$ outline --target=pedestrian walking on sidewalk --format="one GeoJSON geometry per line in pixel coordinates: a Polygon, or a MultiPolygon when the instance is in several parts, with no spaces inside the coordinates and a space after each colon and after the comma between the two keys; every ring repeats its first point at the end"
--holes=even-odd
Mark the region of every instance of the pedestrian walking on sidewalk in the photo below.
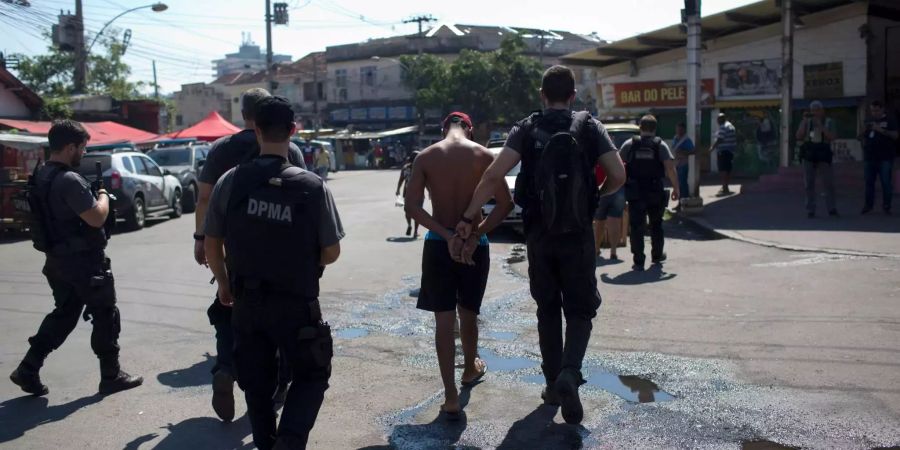
{"type": "Polygon", "coordinates": [[[647,233],[647,223],[649,217],[649,228],[651,239],[651,259],[654,264],[660,264],[666,260],[664,248],[663,215],[669,199],[663,183],[666,177],[674,187],[670,198],[676,202],[680,197],[680,189],[675,170],[674,158],[669,148],[663,140],[656,136],[657,120],[653,115],[646,115],[640,119],[640,134],[623,143],[620,155],[625,164],[626,172],[625,195],[628,201],[630,217],[630,245],[633,256],[633,270],[642,272],[645,268],[644,237],[647,233]]]}
{"type": "Polygon", "coordinates": [[[814,218],[816,213],[816,180],[819,173],[821,173],[825,190],[827,211],[830,216],[837,216],[834,176],[832,164],[833,154],[831,148],[831,142],[836,138],[835,125],[831,118],[826,117],[824,106],[819,100],[810,102],[810,111],[804,114],[795,136],[797,141],[801,143],[799,156],[803,164],[805,177],[806,209],[808,218],[814,218]]]}
{"type": "Polygon", "coordinates": [[[333,346],[329,324],[324,322],[319,302],[319,281],[325,267],[338,259],[344,231],[331,193],[322,178],[289,163],[290,138],[296,130],[294,111],[286,98],[269,96],[260,100],[256,108],[255,132],[260,144],[259,156],[230,170],[217,181],[211,196],[204,230],[206,257],[218,284],[218,300],[231,309],[234,332],[234,364],[239,385],[244,391],[254,444],[261,450],[305,448],[329,384],[333,346]],[[279,380],[279,363],[276,353],[291,367],[294,378],[288,389],[279,425],[274,407],[279,380]]]}
{"type": "Polygon", "coordinates": [[[870,115],[866,121],[862,139],[864,143],[865,185],[865,202],[861,214],[867,214],[873,209],[875,197],[875,178],[880,178],[882,190],[882,211],[889,216],[891,212],[893,189],[892,181],[894,162],[896,156],[898,135],[898,125],[895,119],[887,115],[881,102],[873,101],[869,108],[870,115]]]}
{"type": "Polygon", "coordinates": [[[575,98],[574,72],[565,66],[553,66],[545,71],[541,84],[541,96],[545,109],[534,113],[513,126],[502,151],[485,173],[457,228],[457,233],[465,239],[474,229],[472,224],[483,206],[505,182],[505,175],[521,161],[522,165],[516,182],[515,201],[523,210],[531,293],[537,304],[538,332],[546,387],[542,394],[545,404],[561,406],[564,421],[573,425],[583,420],[583,408],[577,391],[584,382],[581,370],[592,328],[592,321],[601,303],[596,281],[592,217],[598,198],[616,192],[624,182],[624,167],[604,126],[585,112],[572,112],[571,106],[575,98]],[[598,191],[593,170],[598,161],[608,178],[598,191]],[[566,318],[565,340],[562,325],[562,315],[566,318]]]}
{"type": "Polygon", "coordinates": [[[732,193],[729,187],[731,176],[733,169],[733,162],[737,145],[737,139],[735,127],[733,126],[724,113],[719,113],[717,120],[719,127],[716,136],[710,151],[717,150],[717,162],[718,170],[721,175],[722,187],[718,194],[720,196],[730,195],[732,193]]]}

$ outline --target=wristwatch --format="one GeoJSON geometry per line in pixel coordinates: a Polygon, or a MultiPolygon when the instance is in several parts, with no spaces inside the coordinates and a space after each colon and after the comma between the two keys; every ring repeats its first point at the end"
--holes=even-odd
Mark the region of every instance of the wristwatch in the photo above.
{"type": "Polygon", "coordinates": [[[194,233],[193,235],[193,239],[196,241],[204,241],[205,239],[205,235],[194,233]]]}

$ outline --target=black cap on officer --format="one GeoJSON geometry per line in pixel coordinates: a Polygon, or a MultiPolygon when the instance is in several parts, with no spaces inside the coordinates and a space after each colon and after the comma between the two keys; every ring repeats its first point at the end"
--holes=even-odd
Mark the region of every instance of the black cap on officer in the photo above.
{"type": "Polygon", "coordinates": [[[290,103],[286,98],[278,96],[273,96],[262,99],[256,106],[256,117],[255,122],[257,134],[261,142],[265,142],[274,143],[287,141],[294,132],[295,128],[294,117],[294,112],[290,103]]]}

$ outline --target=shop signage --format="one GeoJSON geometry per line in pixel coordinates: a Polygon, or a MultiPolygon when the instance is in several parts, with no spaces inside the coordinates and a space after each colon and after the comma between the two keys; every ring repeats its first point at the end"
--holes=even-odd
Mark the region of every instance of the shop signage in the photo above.
{"type": "Polygon", "coordinates": [[[334,110],[330,112],[331,120],[336,121],[345,121],[349,120],[350,114],[349,109],[343,108],[341,109],[334,110]]]}
{"type": "MultiPolygon", "coordinates": [[[[685,107],[687,100],[687,90],[686,81],[682,80],[675,81],[640,82],[628,83],[618,83],[613,85],[615,98],[615,107],[619,108],[636,107],[685,107]]],[[[714,99],[714,79],[704,79],[701,83],[701,105],[711,105],[714,99]]]]}
{"type": "Polygon", "coordinates": [[[838,98],[843,97],[843,67],[841,62],[810,65],[804,65],[804,99],[830,98],[838,98]]]}
{"type": "Polygon", "coordinates": [[[386,111],[386,107],[373,107],[369,109],[368,116],[369,120],[385,120],[387,116],[386,111]]]}
{"type": "Polygon", "coordinates": [[[780,95],[782,64],[780,59],[769,59],[765,60],[757,60],[721,63],[719,65],[719,97],[767,97],[780,95]]]}

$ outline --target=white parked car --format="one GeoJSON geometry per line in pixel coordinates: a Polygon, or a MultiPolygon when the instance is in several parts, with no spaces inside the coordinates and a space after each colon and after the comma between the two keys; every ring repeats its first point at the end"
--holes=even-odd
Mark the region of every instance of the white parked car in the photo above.
{"type": "MultiPolygon", "coordinates": [[[[517,227],[523,225],[522,214],[522,210],[520,206],[514,204],[514,208],[503,222],[503,224],[517,227]]],[[[521,167],[521,161],[505,177],[511,196],[514,196],[516,179],[521,167]]],[[[488,142],[487,149],[491,151],[495,158],[501,152],[506,139],[496,139],[488,142]]],[[[495,200],[491,199],[482,209],[483,214],[486,216],[492,211],[495,205],[495,200]]]]}

